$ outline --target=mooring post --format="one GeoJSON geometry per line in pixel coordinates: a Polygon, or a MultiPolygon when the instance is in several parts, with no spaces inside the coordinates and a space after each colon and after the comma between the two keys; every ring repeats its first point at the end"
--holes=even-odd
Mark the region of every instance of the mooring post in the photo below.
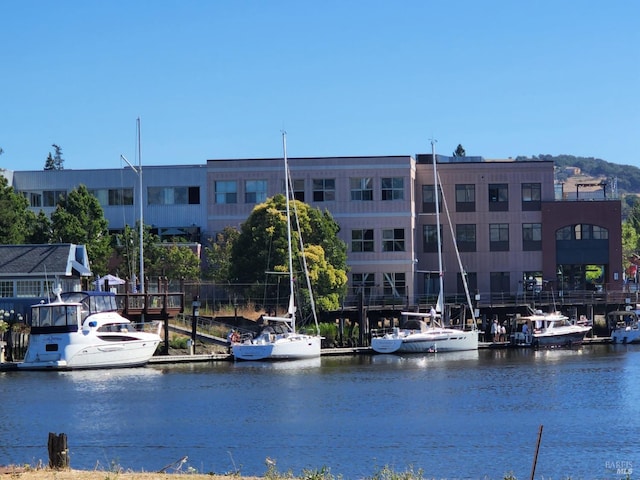
{"type": "Polygon", "coordinates": [[[57,470],[69,468],[69,458],[67,444],[67,438],[66,434],[62,433],[60,435],[50,432],[48,439],[49,467],[57,470]]]}
{"type": "Polygon", "coordinates": [[[534,480],[535,470],[536,468],[538,455],[540,446],[543,427],[543,425],[540,425],[539,430],[538,436],[535,453],[533,462],[531,476],[530,475],[530,480],[534,480]]]}

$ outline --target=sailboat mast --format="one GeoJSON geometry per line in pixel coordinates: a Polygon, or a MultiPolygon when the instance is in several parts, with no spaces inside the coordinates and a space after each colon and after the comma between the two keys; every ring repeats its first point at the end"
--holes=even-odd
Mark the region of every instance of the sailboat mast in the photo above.
{"type": "MultiPolygon", "coordinates": [[[[436,221],[437,244],[438,260],[439,286],[439,292],[438,301],[441,297],[444,303],[444,290],[442,256],[442,244],[440,226],[439,192],[439,184],[436,166],[435,139],[431,139],[432,155],[432,160],[434,180],[434,193],[435,199],[436,221]]],[[[443,307],[443,305],[438,305],[438,307],[443,307]]]]}
{"type": "Polygon", "coordinates": [[[289,313],[291,316],[291,327],[294,332],[295,330],[295,318],[294,285],[293,270],[292,247],[292,238],[290,214],[290,204],[289,181],[289,171],[286,144],[286,132],[282,132],[284,162],[285,170],[285,184],[286,206],[287,234],[288,246],[289,288],[290,286],[289,313]]]}

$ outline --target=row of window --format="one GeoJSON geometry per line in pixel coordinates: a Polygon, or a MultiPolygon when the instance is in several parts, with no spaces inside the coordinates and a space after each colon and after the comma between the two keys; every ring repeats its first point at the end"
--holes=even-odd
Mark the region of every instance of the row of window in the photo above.
{"type": "MultiPolygon", "coordinates": [[[[350,189],[350,200],[355,201],[374,201],[374,179],[370,177],[353,177],[349,179],[350,189]]],[[[386,177],[380,179],[380,201],[404,200],[404,179],[400,177],[386,177]]],[[[328,202],[336,200],[336,182],[334,178],[312,179],[312,202],[328,202]]],[[[238,181],[231,180],[229,181],[216,181],[214,185],[215,191],[215,202],[219,204],[231,204],[238,203],[238,181]]],[[[267,197],[267,180],[247,180],[244,184],[244,203],[257,203],[264,202],[267,197]]],[[[294,179],[292,183],[292,194],[295,199],[305,202],[305,179],[294,179]]]]}
{"type": "Polygon", "coordinates": [[[47,291],[50,291],[53,282],[47,282],[40,280],[2,280],[0,283],[0,298],[31,297],[41,297],[45,296],[47,291]]]}
{"type": "MultiPolygon", "coordinates": [[[[194,186],[186,186],[182,187],[147,187],[147,205],[195,205],[200,204],[200,187],[194,186]]],[[[88,191],[98,199],[101,206],[129,206],[134,205],[134,192],[133,188],[116,188],[114,189],[93,189],[88,191]]],[[[30,207],[55,207],[67,193],[65,190],[50,190],[39,192],[23,192],[29,203],[30,207]]]]}
{"type": "MultiPolygon", "coordinates": [[[[180,187],[147,187],[147,205],[200,204],[200,186],[184,186],[180,187]]],[[[134,190],[130,188],[117,188],[115,189],[96,189],[90,190],[98,199],[102,206],[134,205],[134,190]]],[[[370,177],[353,177],[349,179],[351,201],[374,201],[374,179],[370,177]]],[[[473,212],[476,208],[476,186],[472,184],[456,184],[455,189],[456,211],[463,212],[473,212]]],[[[385,177],[380,179],[380,201],[404,200],[404,177],[385,177]]],[[[509,184],[489,184],[487,192],[490,211],[509,211],[509,184]]],[[[336,200],[336,180],[331,178],[312,179],[312,202],[329,202],[336,200]]],[[[239,202],[239,191],[238,180],[215,181],[215,203],[220,204],[234,204],[239,202]]],[[[521,187],[522,211],[535,211],[541,209],[541,183],[522,183],[521,187]]],[[[65,190],[50,190],[39,192],[24,192],[31,207],[55,207],[62,196],[67,195],[65,190]]],[[[267,198],[267,180],[245,180],[244,185],[244,203],[255,204],[264,202],[267,198]]],[[[422,211],[426,213],[435,213],[435,185],[422,185],[422,211]]],[[[292,181],[293,197],[301,201],[305,201],[305,183],[303,178],[292,181]]],[[[440,207],[442,204],[442,195],[440,190],[440,207]]]]}
{"type": "MultiPolygon", "coordinates": [[[[587,224],[578,224],[564,227],[556,231],[556,240],[608,240],[608,229],[599,226],[587,224]]],[[[460,252],[476,252],[477,229],[475,224],[458,224],[455,228],[456,243],[460,252]]],[[[522,251],[538,251],[542,249],[542,223],[522,223],[522,251]]],[[[489,243],[490,251],[509,251],[509,223],[497,223],[489,225],[489,243]]],[[[351,234],[351,251],[355,253],[362,252],[375,252],[374,229],[352,229],[351,234]]],[[[405,252],[405,229],[382,229],[382,252],[405,252]]],[[[423,225],[423,252],[437,252],[438,241],[436,225],[423,225]]],[[[442,224],[440,230],[441,235],[443,231],[442,224]]]]}
{"type": "MultiPolygon", "coordinates": [[[[455,184],[455,203],[457,212],[476,212],[476,184],[455,184]]],[[[509,184],[489,184],[487,190],[487,198],[489,207],[489,211],[509,211],[509,184]]],[[[541,208],[541,190],[542,188],[540,183],[521,183],[521,207],[522,211],[539,211],[541,208]]],[[[425,213],[435,213],[435,189],[434,185],[422,185],[422,200],[423,198],[422,211],[425,213]]],[[[439,188],[439,209],[442,210],[442,193],[439,188]]]]}

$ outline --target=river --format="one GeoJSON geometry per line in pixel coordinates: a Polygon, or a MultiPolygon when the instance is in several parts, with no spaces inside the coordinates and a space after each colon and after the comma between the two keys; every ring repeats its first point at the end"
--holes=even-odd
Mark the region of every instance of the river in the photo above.
{"type": "Polygon", "coordinates": [[[333,475],[349,479],[372,477],[386,465],[396,471],[422,470],[426,478],[500,479],[511,473],[518,478],[530,478],[541,425],[542,431],[535,478],[626,478],[621,469],[640,468],[640,346],[593,345],[574,350],[486,350],[401,357],[392,355],[327,357],[314,361],[274,363],[217,363],[153,366],[132,369],[60,372],[0,372],[0,465],[46,462],[48,432],[67,434],[72,469],[115,468],[156,471],[187,455],[183,470],[263,476],[267,471],[267,458],[275,462],[277,471],[300,473],[327,467],[333,475]]]}

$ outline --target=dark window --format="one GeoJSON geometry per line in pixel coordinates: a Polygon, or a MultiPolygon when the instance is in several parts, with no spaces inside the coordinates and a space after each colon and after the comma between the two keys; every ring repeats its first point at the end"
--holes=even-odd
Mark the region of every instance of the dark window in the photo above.
{"type": "Polygon", "coordinates": [[[505,223],[501,224],[489,224],[490,234],[490,251],[509,251],[509,225],[505,223]]]}
{"type": "Polygon", "coordinates": [[[539,223],[522,223],[522,229],[523,251],[540,251],[542,248],[542,225],[539,223]]]}
{"type": "Polygon", "coordinates": [[[475,185],[471,184],[458,184],[455,186],[456,190],[456,212],[475,212],[475,185]]]}
{"type": "Polygon", "coordinates": [[[476,252],[476,224],[457,224],[456,227],[456,241],[459,251],[464,252],[476,252]]]}
{"type": "Polygon", "coordinates": [[[508,198],[508,184],[489,184],[488,188],[489,200],[489,211],[508,211],[509,207],[508,198]]]}
{"type": "Polygon", "coordinates": [[[522,183],[522,211],[537,211],[541,210],[541,183],[522,183]]]}

